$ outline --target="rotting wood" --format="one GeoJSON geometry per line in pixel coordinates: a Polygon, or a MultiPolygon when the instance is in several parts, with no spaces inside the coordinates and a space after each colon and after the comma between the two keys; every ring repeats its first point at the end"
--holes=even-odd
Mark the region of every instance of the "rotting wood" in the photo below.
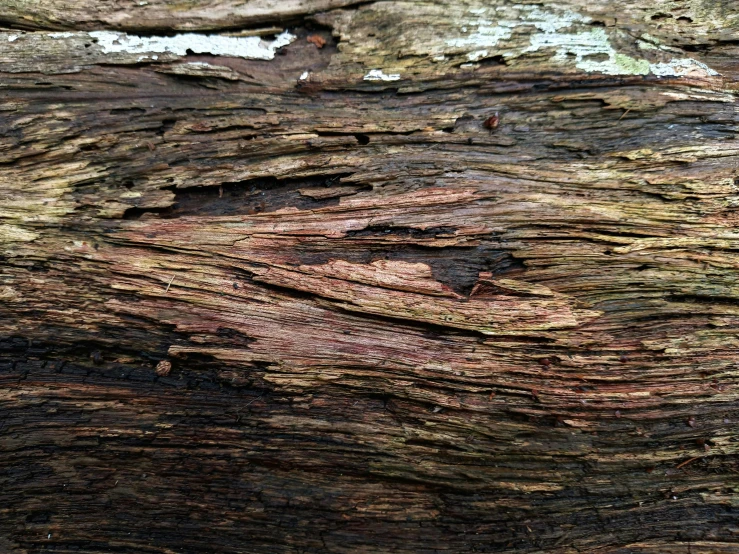
{"type": "Polygon", "coordinates": [[[323,0],[308,2],[103,2],[93,6],[68,0],[7,1],[0,5],[0,125],[0,278],[1,480],[0,552],[395,552],[700,553],[737,551],[739,349],[737,91],[739,87],[739,10],[728,0],[511,3],[500,1],[382,2],[323,0]]]}

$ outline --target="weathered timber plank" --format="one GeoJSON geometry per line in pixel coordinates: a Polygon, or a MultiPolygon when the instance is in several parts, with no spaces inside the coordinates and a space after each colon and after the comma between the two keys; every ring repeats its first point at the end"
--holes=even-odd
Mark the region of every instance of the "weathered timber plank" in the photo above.
{"type": "Polygon", "coordinates": [[[103,2],[93,5],[60,0],[0,4],[0,275],[0,552],[367,552],[725,553],[737,551],[739,379],[739,267],[737,114],[739,11],[730,1],[519,2],[103,2]]]}

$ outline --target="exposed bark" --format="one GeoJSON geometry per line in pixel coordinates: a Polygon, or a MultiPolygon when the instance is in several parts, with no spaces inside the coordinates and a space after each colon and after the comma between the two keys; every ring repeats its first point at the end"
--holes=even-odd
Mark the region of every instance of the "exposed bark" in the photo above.
{"type": "Polygon", "coordinates": [[[417,552],[678,553],[739,552],[738,506],[739,330],[739,193],[736,92],[739,87],[739,12],[732,1],[506,2],[221,2],[106,2],[92,8],[70,0],[5,1],[0,7],[0,88],[0,219],[0,376],[2,380],[0,550],[10,552],[417,552]],[[219,36],[172,34],[205,30],[219,36]]]}

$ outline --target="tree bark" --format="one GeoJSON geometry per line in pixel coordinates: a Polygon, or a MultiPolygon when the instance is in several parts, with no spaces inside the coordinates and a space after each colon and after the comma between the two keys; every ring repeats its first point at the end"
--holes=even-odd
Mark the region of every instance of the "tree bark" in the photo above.
{"type": "Polygon", "coordinates": [[[4,1],[0,6],[0,256],[0,402],[0,552],[171,553],[394,552],[739,553],[738,497],[739,345],[739,177],[736,94],[739,89],[739,11],[732,0],[562,2],[289,0],[82,3],[77,0],[4,1]]]}

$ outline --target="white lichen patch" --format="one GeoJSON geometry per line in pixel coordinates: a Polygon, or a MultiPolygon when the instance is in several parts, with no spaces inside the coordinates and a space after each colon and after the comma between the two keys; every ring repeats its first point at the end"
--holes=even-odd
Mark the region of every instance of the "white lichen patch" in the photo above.
{"type": "Polygon", "coordinates": [[[15,35],[13,34],[8,36],[8,42],[13,42],[19,38],[21,36],[19,35],[15,35]]]}
{"type": "MultiPolygon", "coordinates": [[[[719,74],[704,64],[689,58],[677,59],[656,63],[652,60],[664,60],[665,52],[676,52],[676,49],[660,44],[658,40],[644,33],[636,43],[634,51],[639,53],[617,51],[611,43],[610,37],[604,28],[593,28],[587,24],[592,19],[573,11],[548,6],[511,4],[469,9],[463,18],[456,23],[464,35],[444,39],[445,48],[433,47],[427,51],[434,61],[442,54],[465,54],[468,62],[475,62],[490,56],[499,55],[512,59],[527,53],[545,50],[553,51],[552,61],[564,65],[572,65],[585,72],[612,75],[643,75],[652,74],[658,76],[714,76],[719,74]],[[506,41],[514,41],[523,34],[529,34],[529,46],[506,46],[506,41]],[[649,59],[642,58],[643,51],[649,51],[649,59]],[[539,32],[531,32],[534,27],[539,32]],[[468,26],[472,32],[467,33],[468,26]]],[[[462,67],[471,67],[466,63],[462,67]]]]}
{"type": "MultiPolygon", "coordinates": [[[[446,45],[456,48],[477,47],[494,47],[503,39],[511,38],[512,28],[494,25],[490,21],[480,20],[477,31],[468,36],[451,39],[446,40],[446,45]]],[[[463,32],[466,32],[466,28],[462,28],[463,32]]]]}
{"type": "Polygon", "coordinates": [[[488,56],[488,51],[486,50],[477,50],[479,51],[474,51],[467,54],[467,56],[468,60],[473,61],[477,61],[484,58],[488,56]]]}
{"type": "Polygon", "coordinates": [[[589,73],[594,72],[611,75],[643,75],[652,74],[658,76],[714,76],[719,74],[701,62],[689,58],[681,59],[674,59],[667,63],[651,63],[645,59],[635,58],[616,51],[611,44],[608,36],[604,29],[596,29],[582,33],[542,33],[531,36],[530,46],[524,52],[536,51],[545,48],[555,49],[553,60],[563,64],[574,63],[577,68],[589,73]]]}
{"type": "Polygon", "coordinates": [[[300,75],[299,80],[303,81],[308,79],[310,74],[308,71],[305,71],[300,75]]]}
{"type": "Polygon", "coordinates": [[[51,32],[53,33],[48,33],[48,36],[52,38],[70,38],[75,36],[75,33],[69,32],[51,32]]]}
{"type": "Polygon", "coordinates": [[[674,59],[667,63],[662,63],[650,64],[650,70],[652,74],[659,76],[716,76],[720,74],[702,62],[689,58],[683,59],[674,59]]]}
{"type": "Polygon", "coordinates": [[[546,33],[553,33],[580,23],[588,23],[591,19],[588,17],[569,10],[558,11],[556,12],[543,10],[537,6],[521,6],[523,17],[523,24],[527,24],[534,25],[537,29],[546,33]]]}
{"type": "Polygon", "coordinates": [[[523,52],[531,52],[546,48],[555,49],[555,54],[552,59],[560,63],[574,62],[576,67],[587,72],[596,72],[612,75],[630,74],[635,75],[645,75],[649,73],[649,62],[645,60],[638,60],[618,53],[611,45],[608,37],[603,29],[596,29],[581,33],[541,33],[533,35],[529,46],[523,52]]]}
{"type": "Polygon", "coordinates": [[[447,45],[456,48],[474,47],[477,51],[497,46],[499,42],[510,38],[517,27],[531,26],[546,33],[551,33],[561,29],[570,27],[574,24],[580,22],[586,22],[590,19],[568,10],[562,11],[544,11],[537,6],[521,5],[491,7],[489,11],[483,8],[469,10],[474,14],[480,16],[487,12],[488,18],[479,17],[464,22],[468,24],[462,27],[462,32],[467,32],[467,25],[476,27],[476,31],[467,36],[445,40],[447,45]]]}
{"type": "Polygon", "coordinates": [[[88,34],[96,40],[105,54],[114,53],[144,54],[153,53],[171,53],[176,55],[185,56],[189,51],[196,54],[209,54],[219,56],[231,56],[249,59],[270,60],[274,58],[276,50],[291,43],[297,37],[286,31],[277,36],[274,41],[266,41],[257,36],[239,37],[216,35],[205,35],[192,33],[180,34],[170,37],[144,37],[109,31],[95,31],[88,34]]]}
{"type": "Polygon", "coordinates": [[[364,77],[364,81],[396,81],[401,79],[400,74],[386,74],[381,70],[377,69],[373,69],[368,72],[364,77]]]}

